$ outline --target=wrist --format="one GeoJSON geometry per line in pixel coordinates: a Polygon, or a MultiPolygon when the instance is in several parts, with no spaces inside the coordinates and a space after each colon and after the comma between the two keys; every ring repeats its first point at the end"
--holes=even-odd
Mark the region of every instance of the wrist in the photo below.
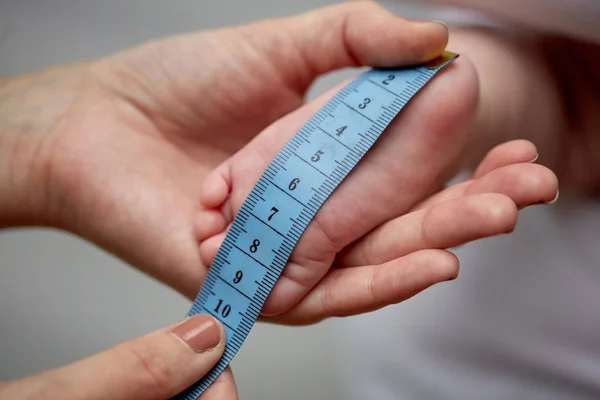
{"type": "Polygon", "coordinates": [[[2,132],[0,138],[0,227],[4,227],[43,224],[43,219],[46,188],[41,177],[41,163],[36,158],[36,151],[38,147],[33,138],[18,138],[11,134],[2,132]]]}
{"type": "Polygon", "coordinates": [[[50,187],[48,180],[52,170],[48,150],[48,131],[42,125],[40,117],[44,114],[40,101],[47,101],[40,93],[32,89],[34,77],[19,77],[0,81],[0,228],[22,226],[47,225],[50,221],[48,210],[50,187]]]}

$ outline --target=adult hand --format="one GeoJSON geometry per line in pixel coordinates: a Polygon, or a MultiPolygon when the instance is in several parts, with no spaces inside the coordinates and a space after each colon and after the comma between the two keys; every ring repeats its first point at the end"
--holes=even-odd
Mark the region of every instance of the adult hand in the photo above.
{"type": "MultiPolygon", "coordinates": [[[[390,66],[424,62],[442,53],[447,41],[447,28],[439,23],[405,21],[371,2],[353,2],[333,6],[293,17],[186,35],[160,40],[102,59],[0,82],[0,182],[10,183],[0,186],[0,223],[5,226],[26,225],[45,225],[68,230],[93,242],[191,298],[198,290],[208,267],[200,258],[197,239],[205,225],[214,227],[211,214],[201,213],[200,192],[206,174],[268,125],[302,105],[304,93],[317,76],[338,68],[363,65],[390,66]]],[[[288,133],[307,116],[304,112],[287,129],[288,133]]]]}
{"type": "MultiPolygon", "coordinates": [[[[128,400],[132,399],[145,400],[162,400],[176,395],[204,376],[219,360],[224,350],[225,340],[225,333],[219,322],[209,315],[197,315],[183,321],[161,329],[142,337],[130,341],[88,358],[60,368],[0,385],[0,398],[4,399],[91,400],[128,400]]],[[[229,369],[226,369],[202,395],[200,400],[236,400],[237,396],[234,380],[229,369]]]]}
{"type": "MultiPolygon", "coordinates": [[[[394,16],[369,1],[339,5],[290,18],[160,40],[101,60],[0,82],[0,139],[8,156],[0,159],[0,182],[10,182],[0,186],[0,221],[5,225],[37,224],[58,227],[83,236],[192,298],[203,280],[209,261],[200,259],[197,241],[227,224],[218,211],[204,210],[199,200],[205,174],[265,127],[262,137],[292,135],[328,95],[291,113],[302,104],[303,93],[318,75],[337,68],[364,65],[389,66],[423,62],[443,51],[448,36],[444,26],[436,23],[412,23],[394,16]]],[[[468,62],[458,60],[453,68],[438,79],[417,98],[401,118],[400,127],[408,123],[402,150],[411,155],[405,161],[414,167],[424,158],[436,160],[412,178],[404,172],[395,175],[399,186],[392,189],[405,193],[396,199],[395,208],[371,218],[363,234],[375,226],[408,211],[443,184],[459,160],[466,141],[464,130],[477,110],[477,79],[468,62]]],[[[549,180],[534,189],[553,187],[549,180]]],[[[278,313],[294,305],[293,301],[279,308],[278,313]]],[[[547,196],[543,190],[535,196],[547,196]]]]}
{"type": "MultiPolygon", "coordinates": [[[[558,184],[555,174],[547,168],[535,163],[538,156],[536,147],[527,140],[514,140],[494,147],[484,158],[469,178],[437,192],[415,205],[405,214],[387,221],[337,253],[332,268],[327,270],[322,278],[299,302],[281,312],[259,318],[265,322],[302,325],[318,322],[326,318],[350,316],[375,310],[404,301],[434,285],[457,278],[460,262],[448,249],[488,237],[510,233],[517,224],[518,211],[529,206],[554,203],[558,194],[558,184]]],[[[202,244],[203,253],[208,263],[214,257],[225,233],[210,238],[202,244]]],[[[272,305],[279,306],[283,297],[293,295],[293,291],[283,290],[268,298],[272,305]]]]}

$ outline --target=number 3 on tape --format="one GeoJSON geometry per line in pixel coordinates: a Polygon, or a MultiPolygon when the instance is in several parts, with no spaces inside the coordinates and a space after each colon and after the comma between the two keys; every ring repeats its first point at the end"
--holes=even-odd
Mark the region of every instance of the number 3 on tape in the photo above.
{"type": "Polygon", "coordinates": [[[188,316],[203,313],[211,314],[222,322],[227,336],[224,354],[211,371],[199,381],[172,399],[179,400],[197,399],[229,364],[252,328],[268,295],[275,284],[297,242],[320,207],[377,140],[392,120],[409,101],[435,74],[457,58],[457,54],[445,52],[442,56],[424,65],[394,69],[373,69],[366,71],[342,89],[322,107],[278,153],[258,180],[235,217],[229,230],[211,265],[205,281],[189,311],[188,316]]]}

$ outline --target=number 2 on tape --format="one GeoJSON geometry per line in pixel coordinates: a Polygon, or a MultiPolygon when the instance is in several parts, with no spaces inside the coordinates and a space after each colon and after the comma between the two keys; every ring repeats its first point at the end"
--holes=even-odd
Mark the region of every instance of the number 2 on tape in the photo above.
{"type": "Polygon", "coordinates": [[[229,230],[211,265],[205,281],[189,311],[188,316],[203,313],[211,314],[222,322],[227,336],[224,354],[212,370],[199,381],[173,398],[177,400],[196,400],[229,364],[251,330],[269,293],[276,282],[298,240],[320,207],[377,140],[392,120],[408,102],[435,74],[457,58],[457,54],[445,52],[442,56],[424,65],[392,69],[369,69],[343,88],[324,105],[277,154],[258,180],[235,217],[229,230]]]}

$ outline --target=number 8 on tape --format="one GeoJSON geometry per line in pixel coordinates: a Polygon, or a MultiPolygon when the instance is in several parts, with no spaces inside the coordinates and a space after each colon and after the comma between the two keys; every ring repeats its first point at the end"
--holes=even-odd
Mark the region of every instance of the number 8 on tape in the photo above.
{"type": "Polygon", "coordinates": [[[219,319],[225,328],[227,339],[223,356],[210,372],[199,381],[172,399],[179,400],[197,399],[229,364],[252,328],[268,295],[275,284],[297,242],[320,207],[377,140],[392,120],[408,102],[435,74],[457,58],[457,54],[445,52],[442,56],[424,65],[394,69],[372,69],[363,73],[343,88],[324,105],[277,154],[258,180],[235,217],[228,232],[211,265],[205,281],[187,315],[207,313],[219,319]]]}

